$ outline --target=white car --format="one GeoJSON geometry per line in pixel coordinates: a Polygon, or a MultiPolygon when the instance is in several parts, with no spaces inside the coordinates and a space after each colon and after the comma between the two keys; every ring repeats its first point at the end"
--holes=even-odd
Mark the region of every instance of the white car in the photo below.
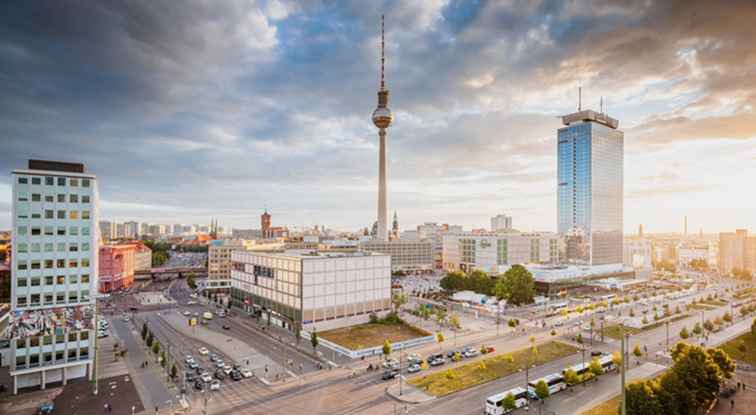
{"type": "Polygon", "coordinates": [[[197,303],[197,301],[191,300],[192,301],[188,301],[187,304],[188,305],[196,305],[197,303]]]}
{"type": "Polygon", "coordinates": [[[216,391],[220,389],[220,381],[216,379],[214,381],[213,379],[210,385],[210,390],[212,391],[216,391]]]}
{"type": "Polygon", "coordinates": [[[208,355],[209,351],[208,349],[204,347],[200,347],[198,351],[200,355],[208,355]]]}
{"type": "Polygon", "coordinates": [[[223,369],[223,371],[226,375],[230,375],[233,370],[233,369],[230,365],[226,365],[223,369]]]}
{"type": "Polygon", "coordinates": [[[98,338],[102,338],[107,337],[109,336],[108,332],[104,330],[98,330],[97,335],[98,338]]]}
{"type": "Polygon", "coordinates": [[[184,316],[191,316],[192,313],[190,311],[186,310],[183,313],[184,316]]]}
{"type": "Polygon", "coordinates": [[[203,382],[208,383],[212,381],[213,380],[209,373],[205,372],[200,377],[200,378],[203,382]]]}
{"type": "Polygon", "coordinates": [[[193,357],[190,355],[186,355],[185,358],[185,362],[188,364],[195,361],[193,357]]]}
{"type": "Polygon", "coordinates": [[[216,368],[221,369],[225,368],[226,366],[224,362],[223,361],[220,361],[216,362],[216,368]]]}
{"type": "Polygon", "coordinates": [[[251,377],[253,376],[253,372],[249,369],[247,368],[243,368],[245,369],[242,369],[240,373],[241,373],[242,377],[247,378],[251,377]]]}

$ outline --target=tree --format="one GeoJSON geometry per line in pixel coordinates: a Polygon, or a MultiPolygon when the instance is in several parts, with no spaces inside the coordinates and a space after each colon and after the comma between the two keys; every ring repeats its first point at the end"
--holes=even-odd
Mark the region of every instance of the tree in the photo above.
{"type": "Polygon", "coordinates": [[[461,326],[459,316],[455,313],[451,313],[448,319],[448,323],[453,329],[458,330],[461,326]]]}
{"type": "Polygon", "coordinates": [[[681,339],[688,339],[690,335],[686,327],[683,327],[680,332],[679,335],[681,339]]]}
{"type": "Polygon", "coordinates": [[[731,323],[732,321],[732,316],[729,312],[725,312],[725,313],[722,318],[724,322],[731,323]]]}
{"type": "MultiPolygon", "coordinates": [[[[444,336],[442,332],[438,332],[436,335],[436,339],[439,345],[439,347],[441,347],[441,343],[445,340],[444,336]]],[[[385,344],[384,347],[385,349],[385,344]]]]}
{"type": "Polygon", "coordinates": [[[154,354],[158,354],[159,353],[161,349],[160,348],[160,343],[159,341],[155,341],[152,346],[152,350],[154,354]]]}
{"type": "Polygon", "coordinates": [[[176,378],[177,374],[177,368],[175,364],[173,365],[172,365],[170,373],[171,378],[176,378]]]}
{"type": "Polygon", "coordinates": [[[535,392],[539,399],[544,400],[549,397],[550,394],[549,389],[547,385],[544,380],[540,380],[536,385],[535,390],[535,392]]]}
{"type": "Polygon", "coordinates": [[[618,351],[616,351],[612,353],[612,358],[613,364],[617,367],[621,367],[621,366],[623,362],[623,358],[620,352],[618,351]]]}
{"type": "Polygon", "coordinates": [[[146,340],[148,329],[146,322],[144,322],[142,328],[141,332],[141,336],[143,340],[146,340]]]}
{"type": "Polygon", "coordinates": [[[384,357],[387,358],[391,355],[392,351],[392,345],[391,343],[387,338],[384,342],[382,350],[384,357]]]}
{"type": "Polygon", "coordinates": [[[517,408],[516,407],[516,402],[515,398],[512,393],[508,393],[502,402],[502,406],[503,406],[505,412],[508,411],[512,411],[517,408]]]}
{"type": "Polygon", "coordinates": [[[736,368],[735,362],[731,359],[729,355],[721,349],[717,348],[711,348],[707,350],[707,353],[712,360],[716,363],[720,370],[722,377],[726,379],[731,379],[734,372],[736,368]]]}
{"type": "Polygon", "coordinates": [[[700,346],[686,344],[681,342],[676,345],[672,350],[672,355],[674,363],[669,371],[676,374],[684,385],[692,394],[695,403],[694,407],[702,408],[715,399],[718,393],[720,384],[723,379],[723,373],[717,364],[709,354],[700,346]]]}
{"type": "Polygon", "coordinates": [[[714,325],[710,320],[706,320],[704,323],[703,327],[705,330],[710,332],[714,330],[714,325]]]}
{"type": "Polygon", "coordinates": [[[164,350],[160,352],[160,363],[163,368],[165,368],[167,365],[167,359],[165,351],[164,350]]]}
{"type": "Polygon", "coordinates": [[[564,372],[564,378],[566,383],[570,386],[577,384],[579,381],[577,373],[573,370],[573,369],[569,368],[564,372]]]}
{"type": "Polygon", "coordinates": [[[756,338],[756,318],[755,318],[752,323],[751,330],[751,335],[756,338]]]}
{"type": "Polygon", "coordinates": [[[604,373],[600,360],[597,358],[593,358],[589,366],[589,371],[595,376],[599,376],[604,373]]]}
{"type": "Polygon", "coordinates": [[[629,384],[626,388],[626,409],[628,415],[662,415],[663,413],[660,401],[655,392],[654,383],[651,381],[642,381],[629,384]]]}
{"type": "Polygon", "coordinates": [[[678,304],[677,306],[676,304],[674,312],[675,314],[679,314],[681,311],[678,304]]]}
{"type": "Polygon", "coordinates": [[[450,272],[439,281],[441,288],[448,292],[454,292],[464,290],[466,285],[466,277],[463,273],[457,272],[450,272]]]}
{"type": "Polygon", "coordinates": [[[631,317],[635,317],[635,314],[634,309],[631,308],[629,312],[629,316],[631,317]]]}
{"type": "Polygon", "coordinates": [[[146,339],[146,343],[148,347],[148,348],[152,346],[154,339],[153,335],[150,330],[149,332],[148,330],[148,334],[146,339]]]}
{"type": "Polygon", "coordinates": [[[497,282],[493,290],[495,296],[499,299],[507,299],[509,303],[516,305],[529,304],[533,302],[535,287],[533,276],[523,265],[516,264],[511,266],[497,282]]]}
{"type": "Polygon", "coordinates": [[[512,328],[515,328],[519,323],[520,322],[516,319],[512,318],[508,320],[508,326],[512,328]]]}
{"type": "Polygon", "coordinates": [[[483,295],[493,295],[494,283],[493,279],[484,272],[480,270],[473,270],[470,274],[467,279],[467,289],[483,295]]]}
{"type": "Polygon", "coordinates": [[[443,325],[444,322],[446,318],[447,313],[445,308],[440,307],[435,309],[435,311],[436,319],[439,325],[443,325]]]}
{"type": "Polygon", "coordinates": [[[392,296],[392,303],[394,310],[395,313],[398,313],[402,305],[406,304],[408,300],[406,295],[401,293],[394,293],[392,296]]]}
{"type": "Polygon", "coordinates": [[[195,278],[196,278],[194,273],[189,273],[187,277],[187,284],[192,290],[196,290],[197,287],[195,278]]]}
{"type": "Polygon", "coordinates": [[[583,337],[581,333],[578,333],[576,337],[576,342],[579,344],[583,344],[584,340],[583,341],[583,337]]]}
{"type": "Polygon", "coordinates": [[[312,334],[311,332],[310,338],[311,344],[313,348],[313,351],[316,352],[319,342],[318,334],[317,333],[316,329],[313,329],[312,334]]]}
{"type": "Polygon", "coordinates": [[[693,328],[693,334],[698,335],[702,334],[702,328],[700,324],[700,323],[696,322],[693,328]]]}

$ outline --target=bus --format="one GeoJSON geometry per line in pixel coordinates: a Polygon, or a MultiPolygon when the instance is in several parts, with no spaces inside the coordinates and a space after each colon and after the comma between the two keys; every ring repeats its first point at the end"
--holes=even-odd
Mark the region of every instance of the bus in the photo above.
{"type": "Polygon", "coordinates": [[[587,362],[585,363],[579,363],[575,365],[569,367],[562,370],[562,374],[564,375],[567,371],[571,369],[579,376],[581,376],[590,370],[589,368],[590,364],[591,363],[587,362]]]}
{"type": "Polygon", "coordinates": [[[528,383],[528,391],[532,399],[538,399],[535,389],[537,385],[540,381],[544,381],[549,389],[549,395],[552,395],[566,389],[567,385],[562,374],[558,373],[553,373],[555,374],[548,375],[542,378],[533,380],[528,383]]]}
{"type": "Polygon", "coordinates": [[[601,300],[604,301],[610,301],[616,298],[616,294],[608,294],[610,295],[605,295],[600,297],[601,300]]]}
{"type": "Polygon", "coordinates": [[[506,410],[503,406],[503,402],[507,396],[511,394],[515,400],[515,408],[521,408],[527,406],[528,403],[527,392],[523,387],[517,387],[507,391],[491,396],[486,399],[485,408],[485,415],[501,415],[512,412],[510,410],[506,410]]]}
{"type": "Polygon", "coordinates": [[[608,372],[612,371],[616,369],[616,366],[612,355],[606,354],[604,354],[599,358],[602,368],[605,373],[608,372]]]}

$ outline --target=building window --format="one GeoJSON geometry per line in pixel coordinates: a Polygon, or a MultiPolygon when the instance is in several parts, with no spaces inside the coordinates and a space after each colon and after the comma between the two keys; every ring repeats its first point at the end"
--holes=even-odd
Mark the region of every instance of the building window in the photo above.
{"type": "Polygon", "coordinates": [[[88,302],[89,300],[89,291],[87,290],[83,290],[81,293],[81,301],[84,302],[88,302]]]}
{"type": "MultiPolygon", "coordinates": [[[[45,252],[54,252],[54,244],[52,243],[45,243],[45,252]]],[[[49,235],[51,235],[53,234],[52,229],[50,226],[50,231],[49,235]]],[[[48,235],[47,228],[45,234],[48,235]]]]}
{"type": "Polygon", "coordinates": [[[31,218],[34,219],[41,219],[41,214],[39,213],[32,213],[31,218]]]}
{"type": "Polygon", "coordinates": [[[31,279],[31,286],[34,287],[40,286],[41,281],[39,277],[34,277],[32,278],[31,279]]]}
{"type": "Polygon", "coordinates": [[[69,181],[69,186],[72,187],[78,187],[79,183],[78,184],[78,179],[72,178],[69,181]]]}
{"type": "Polygon", "coordinates": [[[52,305],[53,303],[53,295],[51,294],[45,294],[44,303],[46,305],[52,305]]]}
{"type": "Polygon", "coordinates": [[[74,219],[78,219],[78,211],[73,210],[69,212],[69,219],[76,220],[74,219]]]}
{"type": "Polygon", "coordinates": [[[78,293],[76,292],[70,292],[69,295],[69,303],[74,303],[78,302],[78,293]]]}
{"type": "Polygon", "coordinates": [[[34,192],[31,196],[32,198],[32,202],[41,202],[41,194],[35,193],[34,192]]]}
{"type": "Polygon", "coordinates": [[[66,184],[66,179],[63,177],[58,177],[57,181],[57,185],[60,186],[65,186],[66,184]]]}
{"type": "Polygon", "coordinates": [[[57,202],[60,203],[65,203],[65,194],[57,194],[57,202]]]}
{"type": "Polygon", "coordinates": [[[69,194],[69,202],[72,203],[78,203],[78,195],[76,194],[69,194]]]}
{"type": "MultiPolygon", "coordinates": [[[[32,294],[31,297],[31,306],[35,306],[35,307],[40,305],[40,294],[32,294]]],[[[36,339],[36,338],[37,337],[33,338],[36,339]]]]}
{"type": "MultiPolygon", "coordinates": [[[[76,359],[76,349],[69,349],[68,354],[68,361],[71,361],[76,359]]],[[[73,334],[69,335],[69,341],[76,341],[75,334],[71,333],[73,334]],[[73,337],[73,340],[71,340],[71,337],[73,337]]]]}
{"type": "Polygon", "coordinates": [[[28,227],[26,226],[18,226],[17,229],[17,235],[27,235],[28,233],[28,227]]]}
{"type": "Polygon", "coordinates": [[[17,306],[20,307],[26,307],[27,305],[27,297],[25,296],[21,296],[17,297],[17,306]]]}
{"type": "Polygon", "coordinates": [[[32,243],[31,246],[31,252],[36,253],[42,252],[41,251],[41,244],[39,243],[32,243]]]}
{"type": "Polygon", "coordinates": [[[40,185],[41,183],[41,178],[39,177],[32,177],[32,184],[35,185],[40,185]]]}
{"type": "Polygon", "coordinates": [[[16,361],[16,369],[22,369],[26,368],[26,356],[17,356],[16,361]]]}
{"type": "MultiPolygon", "coordinates": [[[[82,258],[81,261],[81,267],[89,267],[90,263],[88,258],[82,258]]],[[[82,245],[87,245],[87,249],[85,250],[88,250],[88,244],[84,244],[82,245]]]]}
{"type": "Polygon", "coordinates": [[[45,185],[49,186],[53,186],[54,184],[54,178],[50,176],[46,176],[45,179],[45,185]]]}
{"type": "Polygon", "coordinates": [[[89,336],[89,332],[87,331],[82,331],[80,334],[80,340],[88,340],[89,336]]]}
{"type": "MultiPolygon", "coordinates": [[[[65,304],[65,294],[63,293],[57,293],[56,296],[56,304],[60,305],[65,304]]],[[[63,340],[59,341],[60,342],[63,340]]]]}
{"type": "Polygon", "coordinates": [[[20,287],[27,287],[28,281],[26,278],[18,278],[17,281],[17,286],[20,287]]]}
{"type": "Polygon", "coordinates": [[[52,362],[52,356],[53,356],[51,352],[47,352],[49,353],[44,353],[43,358],[44,360],[44,364],[51,364],[52,362]]]}
{"type": "Polygon", "coordinates": [[[18,177],[18,183],[21,184],[28,184],[28,178],[26,177],[18,177]]]}
{"type": "Polygon", "coordinates": [[[89,274],[82,274],[81,277],[81,283],[84,284],[88,284],[89,282],[89,274]]]}
{"type": "Polygon", "coordinates": [[[69,268],[77,268],[78,266],[78,261],[76,259],[72,259],[70,260],[69,261],[69,268]]]}
{"type": "Polygon", "coordinates": [[[82,235],[85,236],[89,236],[90,234],[89,227],[82,227],[82,235]]]}
{"type": "Polygon", "coordinates": [[[17,264],[17,270],[27,270],[28,268],[28,262],[26,261],[18,261],[17,264]]]}
{"type": "Polygon", "coordinates": [[[82,249],[80,249],[84,252],[88,252],[90,247],[89,243],[82,243],[82,249]]]}
{"type": "Polygon", "coordinates": [[[56,262],[56,268],[63,269],[61,268],[65,268],[65,260],[63,259],[57,259],[56,262]]]}
{"type": "Polygon", "coordinates": [[[57,252],[65,252],[66,250],[66,244],[64,243],[58,243],[57,246],[57,252]]]}
{"type": "Polygon", "coordinates": [[[64,210],[58,210],[57,213],[57,219],[66,219],[66,211],[64,210]]]}
{"type": "Polygon", "coordinates": [[[90,179],[82,179],[82,186],[85,187],[90,187],[90,179]]]}
{"type": "Polygon", "coordinates": [[[69,278],[69,284],[77,284],[78,282],[78,276],[76,275],[70,275],[69,278]]]}
{"type": "Polygon", "coordinates": [[[61,275],[58,275],[56,279],[56,283],[60,285],[64,285],[65,283],[65,276],[61,275]]]}
{"type": "Polygon", "coordinates": [[[69,235],[74,236],[78,236],[78,227],[69,227],[69,235]]]}
{"type": "MultiPolygon", "coordinates": [[[[45,226],[44,229],[44,234],[48,236],[53,236],[54,234],[54,228],[51,226],[45,226]]],[[[51,243],[50,245],[52,245],[51,243]]]]}
{"type": "Polygon", "coordinates": [[[82,211],[81,214],[81,218],[84,219],[90,219],[90,212],[88,211],[82,211]]]}
{"type": "Polygon", "coordinates": [[[49,203],[53,203],[54,201],[54,199],[53,195],[45,195],[45,202],[49,203]]]}
{"type": "Polygon", "coordinates": [[[44,265],[45,269],[50,269],[54,268],[54,261],[52,260],[45,260],[44,265]]]}
{"type": "Polygon", "coordinates": [[[17,252],[20,253],[27,253],[28,251],[28,245],[25,243],[19,243],[17,248],[17,252]]]}
{"type": "Polygon", "coordinates": [[[90,196],[84,195],[82,197],[82,203],[86,204],[90,203],[90,196]]]}
{"type": "Polygon", "coordinates": [[[26,192],[19,192],[17,197],[19,202],[27,202],[28,200],[28,193],[26,192]]]}
{"type": "Polygon", "coordinates": [[[64,227],[58,227],[57,231],[57,235],[61,236],[65,236],[66,234],[66,228],[64,227]]]}

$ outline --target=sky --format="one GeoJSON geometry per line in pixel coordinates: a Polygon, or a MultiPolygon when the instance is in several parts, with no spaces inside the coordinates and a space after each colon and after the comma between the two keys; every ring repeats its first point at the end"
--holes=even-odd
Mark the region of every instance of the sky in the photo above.
{"type": "Polygon", "coordinates": [[[81,162],[98,177],[103,219],[157,223],[209,223],[211,216],[227,227],[257,228],[263,208],[272,212],[274,225],[300,227],[321,224],[346,231],[371,225],[377,216],[378,134],[370,119],[377,102],[379,25],[381,13],[386,17],[386,79],[395,120],[389,131],[389,206],[405,229],[427,221],[487,228],[490,217],[501,212],[513,216],[514,226],[522,230],[556,231],[556,132],[562,115],[575,111],[581,86],[584,108],[598,109],[602,96],[606,113],[619,120],[625,135],[625,232],[635,232],[642,222],[647,232],[681,231],[685,214],[691,231],[718,232],[739,227],[755,230],[756,120],[756,4],[752,1],[500,1],[255,1],[138,0],[126,2],[74,1],[5,1],[0,4],[0,171],[0,229],[10,228],[10,172],[33,158],[81,162]]]}

